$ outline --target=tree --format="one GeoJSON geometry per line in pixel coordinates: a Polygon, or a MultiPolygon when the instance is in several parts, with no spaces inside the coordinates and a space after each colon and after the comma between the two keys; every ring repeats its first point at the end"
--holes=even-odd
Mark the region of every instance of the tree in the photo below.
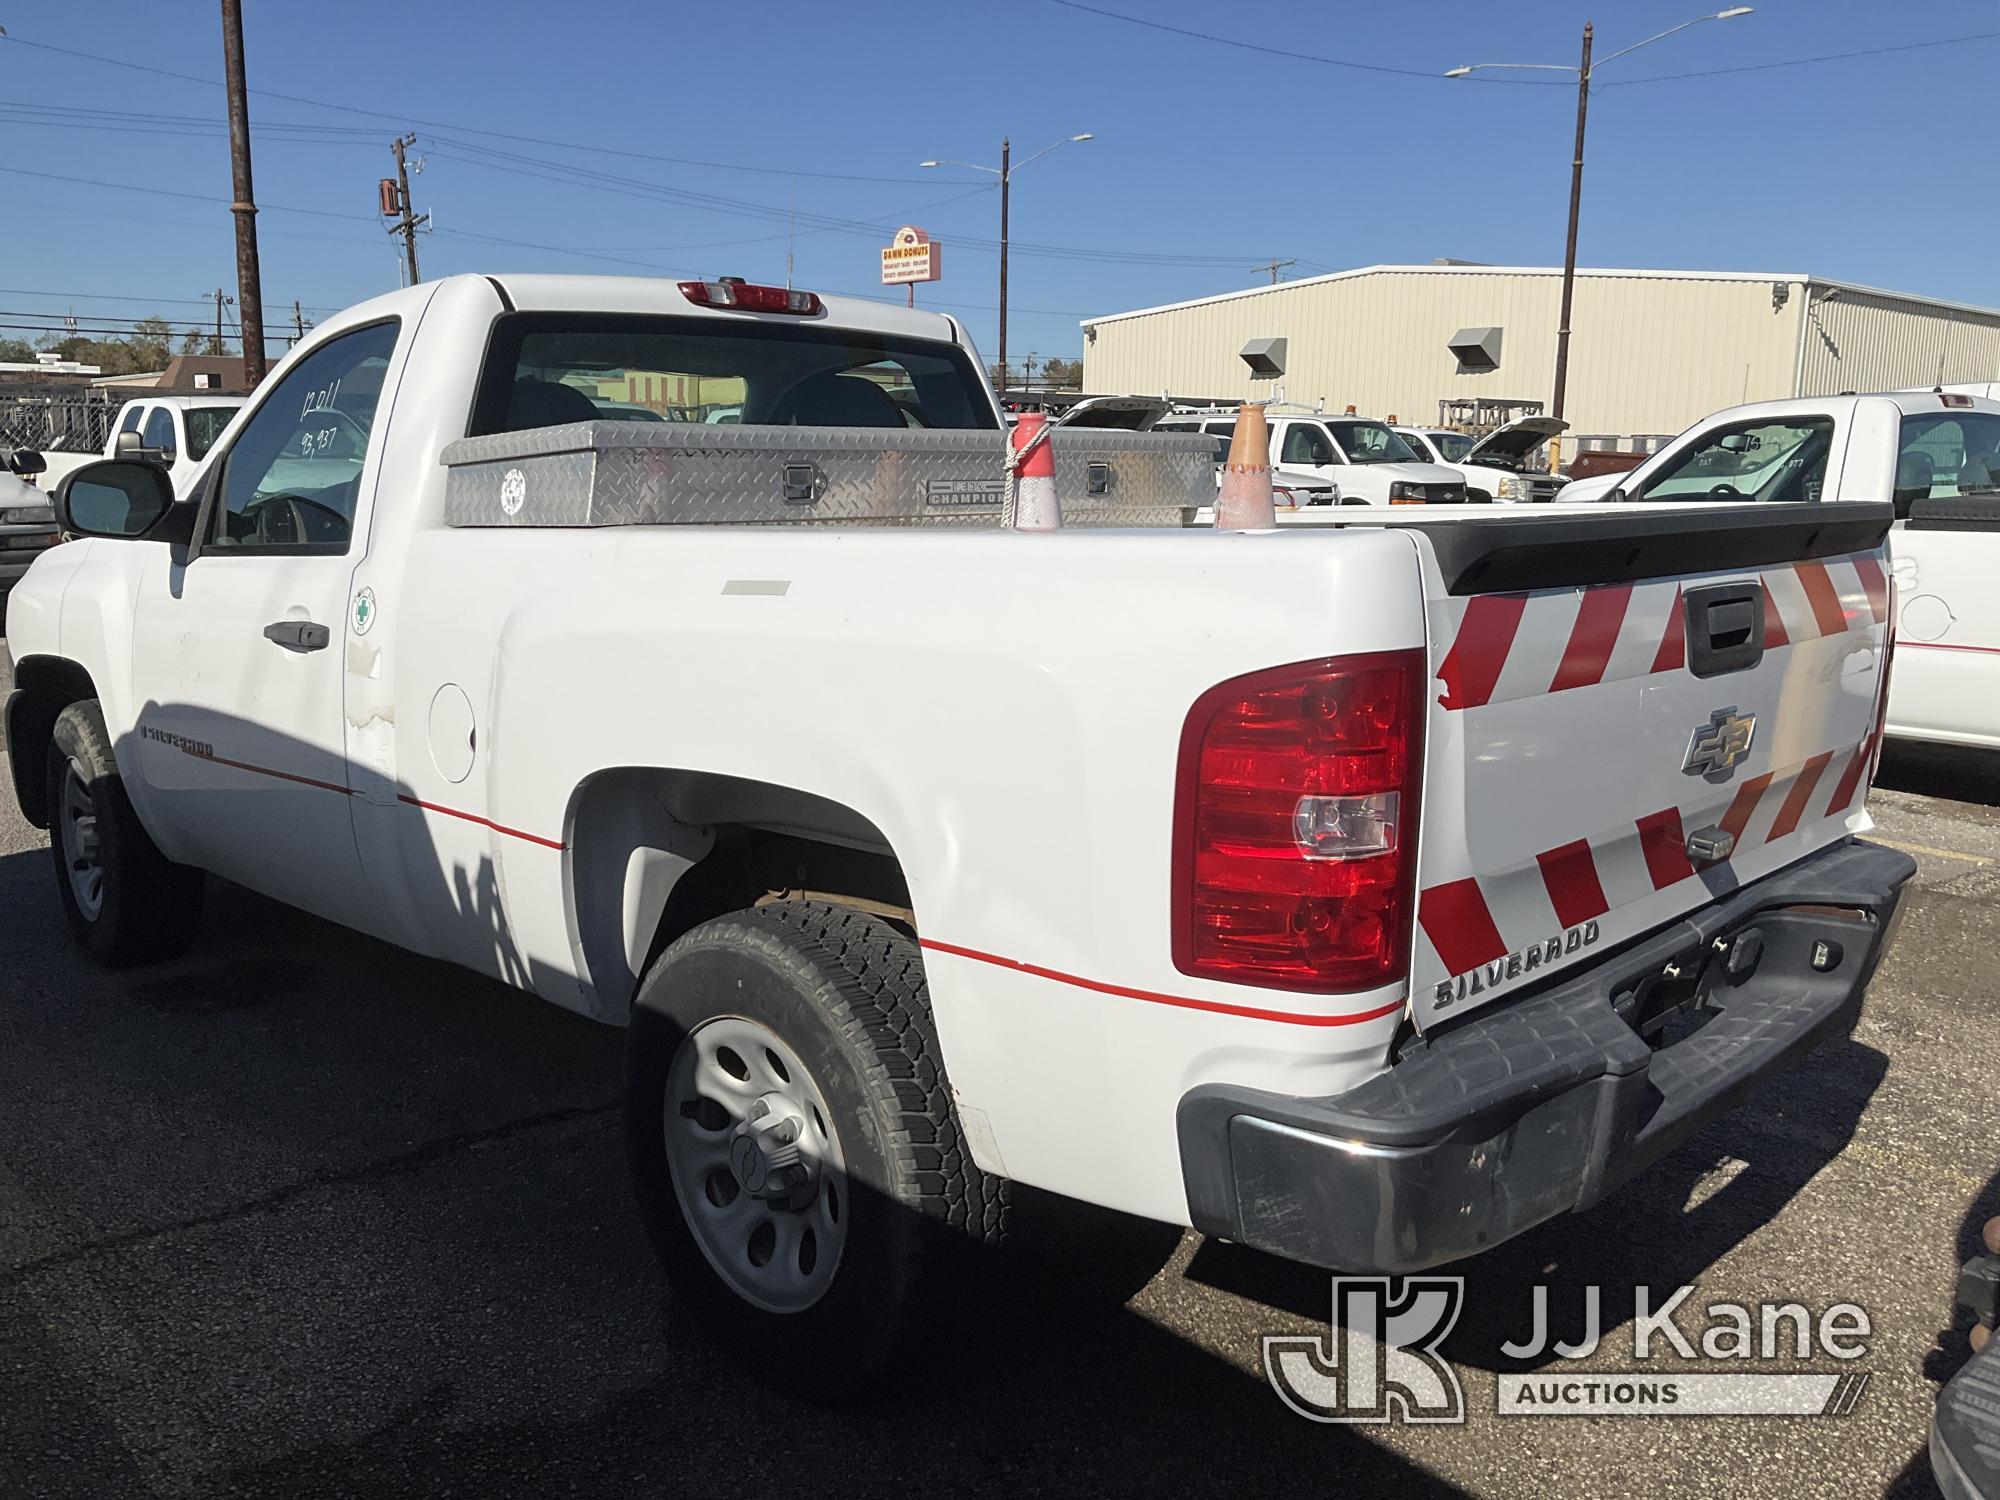
{"type": "Polygon", "coordinates": [[[35,351],[32,345],[22,340],[10,338],[0,339],[0,363],[34,363],[35,351]]]}
{"type": "Polygon", "coordinates": [[[1044,386],[1054,389],[1082,389],[1083,368],[1081,360],[1066,360],[1051,356],[1042,366],[1044,386]]]}
{"type": "Polygon", "coordinates": [[[172,356],[172,327],[163,317],[151,316],[137,321],[134,325],[133,334],[128,343],[138,371],[162,371],[172,356]]]}

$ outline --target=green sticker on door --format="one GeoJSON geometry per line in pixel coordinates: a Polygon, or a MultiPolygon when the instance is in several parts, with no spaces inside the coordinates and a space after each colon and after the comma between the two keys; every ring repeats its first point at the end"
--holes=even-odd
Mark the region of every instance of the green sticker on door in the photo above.
{"type": "Polygon", "coordinates": [[[357,635],[366,635],[374,624],[378,610],[374,593],[371,587],[363,587],[354,596],[351,608],[352,631],[357,635]]]}

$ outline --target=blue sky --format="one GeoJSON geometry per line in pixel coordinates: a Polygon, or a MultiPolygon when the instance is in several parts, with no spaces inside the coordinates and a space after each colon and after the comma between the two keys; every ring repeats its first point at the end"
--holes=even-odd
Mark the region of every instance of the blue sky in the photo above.
{"type": "MultiPolygon", "coordinates": [[[[997,193],[981,173],[917,168],[930,156],[996,163],[1003,134],[1021,157],[1074,132],[1095,132],[1021,171],[1014,186],[1010,352],[1076,355],[1079,317],[1255,285],[1259,261],[1297,258],[1285,275],[1445,256],[1512,265],[1560,262],[1575,95],[1555,74],[1486,75],[1556,84],[1452,82],[1432,75],[1469,61],[1573,62],[1587,6],[1536,0],[1366,5],[1273,0],[1254,8],[1164,0],[1089,0],[1092,7],[1157,22],[1148,28],[1047,0],[1012,5],[672,4],[471,0],[244,0],[268,322],[298,298],[312,316],[397,285],[398,258],[373,209],[397,128],[415,130],[426,165],[414,193],[440,230],[420,244],[424,272],[558,270],[783,278],[790,247],[798,286],[878,295],[877,249],[897,223],[916,221],[945,243],[945,280],[917,298],[961,315],[990,356],[996,336],[997,193]],[[1206,42],[1165,26],[1415,74],[1368,71],[1206,42]]],[[[1749,18],[1702,25],[1603,69],[1594,94],[1580,258],[1589,265],[1803,272],[1999,306],[1991,243],[2000,211],[1984,162],[2000,38],[1886,50],[2000,29],[1993,0],[1765,0],[1749,18]],[[1840,52],[1845,60],[1765,67],[1840,52]]],[[[221,89],[220,38],[215,1],[0,0],[0,44],[0,128],[9,224],[0,323],[202,316],[201,293],[234,280],[221,89]],[[49,48],[124,60],[190,80],[122,67],[49,48]]],[[[1595,7],[1600,56],[1701,12],[1704,0],[1627,0],[1595,7]]]]}

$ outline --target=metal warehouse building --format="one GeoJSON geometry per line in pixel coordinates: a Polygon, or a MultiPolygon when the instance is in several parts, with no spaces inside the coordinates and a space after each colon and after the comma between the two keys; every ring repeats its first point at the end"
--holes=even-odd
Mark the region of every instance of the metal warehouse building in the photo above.
{"type": "MultiPolygon", "coordinates": [[[[1085,390],[1112,393],[1230,392],[1302,402],[1425,423],[1437,420],[1440,399],[1481,397],[1549,401],[1561,292],[1561,269],[1441,264],[1377,266],[1085,320],[1085,390]],[[1252,339],[1286,338],[1287,373],[1277,382],[1252,382],[1238,352],[1252,339]]],[[[2000,379],[2000,312],[1791,274],[1579,269],[1576,282],[1565,416],[1576,434],[1671,434],[1719,408],[1750,400],[2000,379]]]]}

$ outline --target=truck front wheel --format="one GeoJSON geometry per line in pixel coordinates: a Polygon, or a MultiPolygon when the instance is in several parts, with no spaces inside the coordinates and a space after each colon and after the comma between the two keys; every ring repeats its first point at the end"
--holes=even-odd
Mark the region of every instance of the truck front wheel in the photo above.
{"type": "Polygon", "coordinates": [[[106,966],[119,967],[175,956],[187,950],[194,938],[202,904],[202,872],[167,860],[143,828],[124,789],[98,703],[89,699],[66,706],[55,721],[47,762],[47,801],[57,891],[72,937],[87,955],[106,966]]]}
{"type": "Polygon", "coordinates": [[[966,1152],[939,1057],[919,951],[914,941],[879,917],[822,903],[786,902],[715,918],[688,933],[663,952],[640,988],[629,1039],[627,1150],[645,1224],[676,1291],[734,1353],[766,1377],[811,1398],[836,1399],[863,1385],[889,1361],[941,1279],[939,1273],[962,1246],[999,1241],[1009,1185],[980,1171],[966,1152]]]}

